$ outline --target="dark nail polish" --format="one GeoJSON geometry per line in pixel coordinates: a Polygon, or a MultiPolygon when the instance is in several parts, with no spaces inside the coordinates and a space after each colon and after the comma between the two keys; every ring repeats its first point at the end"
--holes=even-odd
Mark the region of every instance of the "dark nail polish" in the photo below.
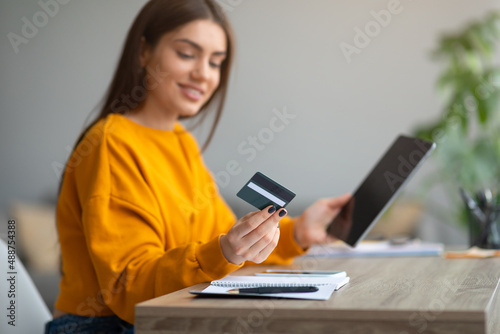
{"type": "Polygon", "coordinates": [[[277,209],[273,206],[271,206],[268,211],[269,214],[270,212],[270,214],[275,212],[276,210],[277,209]]]}
{"type": "Polygon", "coordinates": [[[288,212],[284,209],[280,211],[279,214],[280,217],[284,217],[287,213],[288,212]]]}

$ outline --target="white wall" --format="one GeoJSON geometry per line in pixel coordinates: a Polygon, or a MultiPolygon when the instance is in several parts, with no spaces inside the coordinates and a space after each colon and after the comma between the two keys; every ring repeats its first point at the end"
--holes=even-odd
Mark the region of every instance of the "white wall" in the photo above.
{"type": "MultiPolygon", "coordinates": [[[[362,1],[294,0],[219,0],[232,5],[228,13],[236,31],[238,52],[225,113],[215,138],[205,156],[207,163],[214,173],[223,171],[228,161],[235,160],[242,167],[241,173],[220,184],[223,195],[239,214],[251,208],[234,196],[237,191],[255,171],[262,171],[298,193],[289,210],[295,215],[318,197],[342,194],[353,190],[381,153],[398,133],[410,133],[415,125],[437,117],[441,104],[433,86],[440,66],[430,60],[429,54],[441,32],[452,31],[500,6],[500,0],[418,0],[401,0],[397,13],[349,63],[339,47],[342,42],[354,44],[355,27],[363,28],[375,19],[370,12],[388,9],[389,0],[362,1]],[[258,136],[274,117],[273,108],[296,116],[249,162],[250,153],[241,154],[237,149],[251,136],[258,136]]],[[[129,0],[73,0],[59,7],[56,13],[16,52],[6,36],[11,32],[22,36],[23,17],[32,22],[42,9],[37,1],[20,0],[12,1],[0,0],[0,66],[0,211],[5,211],[14,199],[35,200],[54,199],[60,171],[53,168],[63,164],[86,118],[102,97],[112,75],[127,29],[145,1],[129,0]]],[[[421,174],[432,172],[432,164],[427,164],[421,174]]],[[[409,186],[413,190],[419,182],[418,176],[409,186]]],[[[203,131],[194,133],[203,141],[203,131]]]]}

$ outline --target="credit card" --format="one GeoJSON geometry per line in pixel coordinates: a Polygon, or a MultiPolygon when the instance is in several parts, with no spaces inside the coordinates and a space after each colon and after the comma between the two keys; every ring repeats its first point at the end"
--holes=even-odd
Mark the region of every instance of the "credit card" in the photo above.
{"type": "Polygon", "coordinates": [[[295,197],[295,193],[292,192],[278,183],[258,171],[245,185],[236,195],[260,210],[265,208],[270,205],[274,205],[278,209],[286,207],[291,201],[295,197]]]}

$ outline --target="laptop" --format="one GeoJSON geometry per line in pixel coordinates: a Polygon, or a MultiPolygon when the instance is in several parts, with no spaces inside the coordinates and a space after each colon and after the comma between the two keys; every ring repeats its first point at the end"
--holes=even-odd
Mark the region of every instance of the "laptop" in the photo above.
{"type": "Polygon", "coordinates": [[[401,135],[395,140],[354,193],[351,200],[343,207],[327,228],[327,233],[332,236],[343,241],[350,246],[354,247],[364,238],[415,173],[436,147],[436,143],[401,135]]]}

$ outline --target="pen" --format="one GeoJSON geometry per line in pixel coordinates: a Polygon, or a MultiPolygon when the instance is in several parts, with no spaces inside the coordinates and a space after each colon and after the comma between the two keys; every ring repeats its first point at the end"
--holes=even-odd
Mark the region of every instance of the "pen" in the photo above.
{"type": "Polygon", "coordinates": [[[486,216],[474,200],[463,188],[459,188],[460,194],[463,200],[467,207],[477,220],[484,226],[487,222],[486,216]]]}
{"type": "Polygon", "coordinates": [[[229,293],[234,294],[261,294],[284,293],[301,293],[314,292],[318,291],[318,287],[312,286],[303,286],[301,287],[266,287],[250,288],[246,288],[234,289],[228,290],[229,293]]]}

